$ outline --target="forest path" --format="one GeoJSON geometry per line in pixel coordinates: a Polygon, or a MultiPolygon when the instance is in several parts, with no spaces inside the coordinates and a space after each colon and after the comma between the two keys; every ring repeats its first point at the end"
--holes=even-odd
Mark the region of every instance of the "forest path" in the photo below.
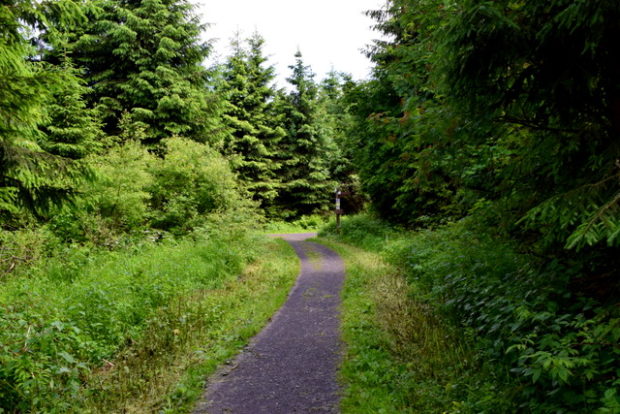
{"type": "Polygon", "coordinates": [[[344,265],[340,257],[333,251],[319,244],[303,241],[317,234],[307,233],[303,234],[273,235],[285,239],[292,245],[301,261],[301,272],[284,305],[274,316],[272,320],[252,341],[230,366],[216,374],[211,380],[202,401],[193,413],[197,414],[245,414],[334,413],[338,413],[339,391],[336,375],[341,355],[340,322],[340,292],[344,279],[344,265]]]}

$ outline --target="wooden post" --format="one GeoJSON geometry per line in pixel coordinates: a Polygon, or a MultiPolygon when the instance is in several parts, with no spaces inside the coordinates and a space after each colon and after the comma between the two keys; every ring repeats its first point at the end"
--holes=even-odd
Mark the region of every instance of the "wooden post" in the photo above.
{"type": "Polygon", "coordinates": [[[338,233],[340,233],[341,223],[341,216],[342,212],[341,207],[341,198],[340,200],[341,193],[342,192],[337,189],[335,190],[336,196],[335,201],[336,207],[335,205],[336,223],[336,228],[338,233]]]}

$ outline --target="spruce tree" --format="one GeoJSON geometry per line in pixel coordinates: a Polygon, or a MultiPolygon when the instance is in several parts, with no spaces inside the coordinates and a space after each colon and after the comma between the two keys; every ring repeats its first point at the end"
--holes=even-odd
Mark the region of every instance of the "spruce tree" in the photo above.
{"type": "Polygon", "coordinates": [[[347,130],[351,127],[352,118],[347,109],[347,105],[344,100],[344,89],[353,84],[349,75],[331,70],[319,85],[318,100],[318,122],[321,134],[324,138],[328,149],[327,158],[329,162],[329,169],[331,177],[342,184],[349,181],[349,177],[354,171],[350,158],[347,139],[347,130]]]}
{"type": "Polygon", "coordinates": [[[209,53],[209,45],[199,40],[203,27],[193,13],[193,6],[186,0],[160,0],[120,1],[102,0],[99,10],[93,12],[89,23],[73,34],[73,56],[77,65],[85,69],[88,83],[91,87],[90,104],[98,109],[103,118],[105,133],[116,135],[120,133],[119,123],[125,112],[137,128],[145,128],[150,143],[154,143],[166,137],[174,135],[187,137],[202,142],[213,142],[219,139],[220,126],[218,120],[221,103],[218,97],[207,89],[208,71],[200,65],[209,53]]]}
{"type": "Polygon", "coordinates": [[[54,95],[62,89],[63,82],[72,77],[61,74],[50,65],[38,60],[40,53],[32,45],[34,28],[41,32],[51,30],[46,13],[52,13],[58,21],[72,20],[79,15],[79,10],[70,0],[52,4],[13,0],[0,5],[0,215],[5,224],[23,208],[37,214],[45,213],[52,205],[62,202],[74,191],[75,180],[84,172],[68,159],[48,153],[39,145],[46,138],[39,128],[50,118],[47,108],[54,95]]]}
{"type": "Polygon", "coordinates": [[[52,98],[47,108],[49,115],[41,129],[44,134],[41,138],[40,146],[49,153],[72,159],[81,159],[94,152],[99,145],[99,139],[101,135],[100,124],[97,119],[95,111],[86,107],[84,97],[88,90],[67,56],[62,66],[62,84],[58,91],[52,94],[52,98]]]}
{"type": "Polygon", "coordinates": [[[317,114],[318,87],[314,81],[314,75],[309,67],[304,64],[301,52],[295,54],[295,64],[288,67],[292,70],[291,77],[286,80],[292,85],[293,89],[281,102],[281,109],[284,115],[283,124],[287,133],[280,146],[282,165],[282,171],[280,175],[283,181],[278,203],[285,218],[294,218],[328,209],[336,183],[330,180],[328,165],[328,151],[326,139],[322,134],[317,114]]]}
{"type": "Polygon", "coordinates": [[[332,70],[319,85],[317,116],[320,133],[324,138],[327,151],[326,158],[331,178],[336,182],[339,189],[348,194],[340,201],[345,214],[357,213],[363,209],[366,199],[362,192],[358,175],[353,159],[352,143],[348,135],[354,124],[354,118],[349,112],[349,104],[345,98],[347,91],[355,86],[350,75],[332,70]]]}
{"type": "Polygon", "coordinates": [[[263,210],[269,210],[278,193],[278,182],[277,173],[279,166],[276,155],[277,145],[284,135],[284,130],[276,124],[273,115],[272,100],[275,93],[272,84],[275,77],[274,68],[266,65],[267,59],[263,53],[264,38],[255,33],[247,42],[248,47],[244,48],[238,37],[233,42],[234,54],[228,58],[225,67],[223,88],[228,100],[228,104],[224,116],[226,126],[230,128],[231,134],[225,145],[225,153],[233,158],[233,167],[252,195],[253,199],[259,201],[263,210]]]}

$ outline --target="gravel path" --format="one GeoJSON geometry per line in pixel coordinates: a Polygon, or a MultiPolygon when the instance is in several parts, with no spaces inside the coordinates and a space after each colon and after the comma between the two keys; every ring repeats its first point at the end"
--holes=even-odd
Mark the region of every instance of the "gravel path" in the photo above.
{"type": "Polygon", "coordinates": [[[316,234],[296,234],[292,235],[275,235],[285,239],[293,246],[301,260],[302,271],[285,304],[276,314],[269,325],[254,338],[252,342],[233,364],[215,375],[210,382],[203,400],[195,410],[195,414],[217,414],[221,413],[244,414],[334,413],[338,413],[339,391],[336,374],[341,352],[339,312],[341,286],[344,279],[344,266],[338,254],[323,246],[303,240],[316,234]]]}

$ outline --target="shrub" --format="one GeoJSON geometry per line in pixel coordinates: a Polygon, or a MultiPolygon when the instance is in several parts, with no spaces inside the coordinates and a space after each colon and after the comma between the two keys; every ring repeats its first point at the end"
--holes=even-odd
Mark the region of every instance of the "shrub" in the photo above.
{"type": "Polygon", "coordinates": [[[154,180],[149,170],[154,157],[136,141],[128,141],[121,145],[111,147],[105,154],[91,156],[88,161],[95,173],[95,180],[84,185],[79,196],[73,205],[67,206],[51,220],[51,227],[55,233],[65,241],[89,242],[95,245],[113,247],[118,243],[124,233],[139,232],[147,222],[150,195],[147,190],[154,180]]]}
{"type": "Polygon", "coordinates": [[[85,379],[92,370],[100,369],[121,350],[140,339],[146,326],[155,323],[161,310],[178,302],[187,295],[216,288],[227,278],[236,276],[250,260],[256,257],[262,245],[247,233],[218,231],[177,241],[169,239],[156,244],[144,243],[131,249],[94,252],[85,247],[68,247],[60,254],[30,269],[28,277],[7,279],[0,291],[0,412],[62,412],[79,410],[85,379]]]}
{"type": "Polygon", "coordinates": [[[163,158],[154,160],[151,165],[155,180],[148,189],[151,196],[152,216],[153,226],[177,234],[186,233],[204,223],[208,214],[250,207],[250,203],[240,195],[242,191],[226,160],[216,151],[207,145],[180,138],[171,138],[163,141],[165,154],[163,158]]]}
{"type": "MultiPolygon", "coordinates": [[[[463,336],[473,338],[481,360],[493,366],[494,370],[510,372],[513,404],[517,412],[547,413],[552,412],[608,413],[618,412],[620,397],[616,391],[620,384],[618,367],[620,363],[620,317],[617,306],[604,304],[572,288],[573,281],[584,273],[584,269],[572,263],[549,260],[519,252],[515,245],[493,235],[483,233],[466,220],[437,229],[399,234],[377,220],[361,216],[344,221],[342,231],[342,237],[359,245],[382,251],[387,259],[403,268],[411,286],[463,330],[463,336]]],[[[476,397],[478,391],[472,389],[459,412],[493,412],[492,398],[487,406],[476,397]]]]}

